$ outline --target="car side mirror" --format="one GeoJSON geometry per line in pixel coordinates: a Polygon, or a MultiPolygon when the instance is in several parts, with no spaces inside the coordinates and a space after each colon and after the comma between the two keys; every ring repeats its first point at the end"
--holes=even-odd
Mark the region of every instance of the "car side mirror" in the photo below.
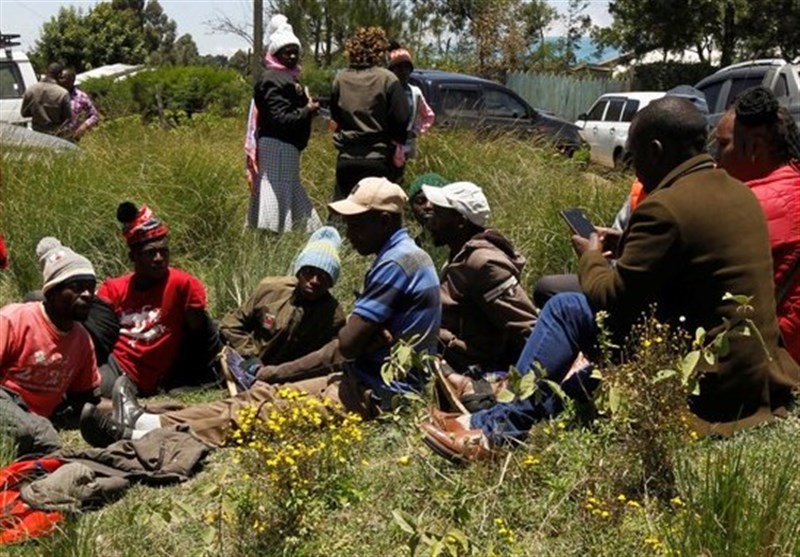
{"type": "Polygon", "coordinates": [[[577,118],[579,120],[588,120],[588,114],[586,113],[580,113],[577,118]]]}

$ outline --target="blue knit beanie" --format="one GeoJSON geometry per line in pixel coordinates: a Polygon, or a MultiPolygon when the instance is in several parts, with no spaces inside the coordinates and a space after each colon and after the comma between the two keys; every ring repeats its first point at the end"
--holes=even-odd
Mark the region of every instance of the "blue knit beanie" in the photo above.
{"type": "Polygon", "coordinates": [[[310,237],[307,243],[295,259],[294,266],[294,275],[298,273],[302,267],[310,266],[323,270],[331,277],[333,285],[337,282],[340,272],[340,260],[338,252],[342,242],[339,234],[336,229],[330,226],[324,226],[314,232],[310,237]]]}

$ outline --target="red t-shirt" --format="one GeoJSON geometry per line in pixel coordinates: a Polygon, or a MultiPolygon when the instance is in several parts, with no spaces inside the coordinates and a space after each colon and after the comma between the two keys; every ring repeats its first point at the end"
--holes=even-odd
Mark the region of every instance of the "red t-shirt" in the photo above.
{"type": "Polygon", "coordinates": [[[75,323],[69,332],[61,332],[48,318],[41,303],[10,304],[0,309],[0,386],[20,395],[31,412],[48,418],[68,392],[77,393],[90,391],[98,387],[100,383],[92,342],[88,333],[81,324],[75,323]]]}
{"type": "Polygon", "coordinates": [[[133,286],[133,273],[107,280],[100,286],[97,295],[110,303],[119,317],[120,325],[120,335],[112,353],[123,369],[132,379],[142,394],[153,394],[170,371],[179,350],[186,312],[188,308],[206,309],[206,293],[202,284],[196,277],[170,266],[166,280],[146,290],[136,290],[133,286]]]}

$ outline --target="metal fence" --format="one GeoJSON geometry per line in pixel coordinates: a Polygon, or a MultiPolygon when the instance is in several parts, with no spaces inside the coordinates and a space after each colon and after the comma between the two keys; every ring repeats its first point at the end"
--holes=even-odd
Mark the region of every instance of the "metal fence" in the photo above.
{"type": "Polygon", "coordinates": [[[593,78],[581,78],[564,75],[513,72],[508,75],[506,85],[526,100],[531,106],[551,112],[569,121],[574,121],[580,113],[587,111],[595,100],[602,94],[629,90],[629,83],[625,81],[593,78]]]}

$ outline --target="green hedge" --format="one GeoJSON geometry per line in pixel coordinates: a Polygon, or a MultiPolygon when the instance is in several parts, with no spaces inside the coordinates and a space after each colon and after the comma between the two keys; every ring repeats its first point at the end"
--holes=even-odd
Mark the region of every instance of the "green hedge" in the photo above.
{"type": "Polygon", "coordinates": [[[204,66],[175,66],[142,71],[126,79],[115,81],[110,78],[89,79],[80,86],[93,98],[98,109],[104,117],[110,119],[138,114],[146,121],[158,121],[169,124],[176,124],[199,113],[209,113],[221,116],[232,116],[244,114],[252,94],[251,85],[237,71],[204,66]]]}
{"type": "Polygon", "coordinates": [[[637,65],[634,70],[633,90],[649,91],[665,91],[679,85],[687,84],[692,86],[705,77],[712,74],[717,68],[707,63],[686,63],[669,61],[637,65]]]}

